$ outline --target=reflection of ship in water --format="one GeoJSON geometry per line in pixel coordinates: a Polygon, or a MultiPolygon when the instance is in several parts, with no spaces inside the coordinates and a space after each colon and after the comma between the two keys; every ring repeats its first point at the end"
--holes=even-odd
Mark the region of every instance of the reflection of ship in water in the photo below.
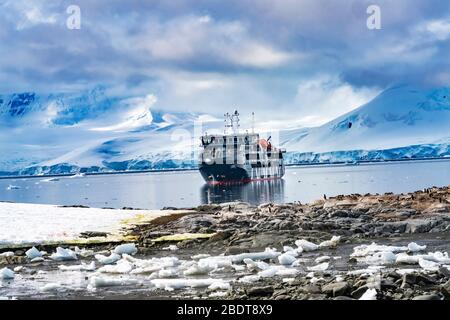
{"type": "Polygon", "coordinates": [[[201,190],[201,198],[203,204],[222,203],[236,201],[241,201],[256,205],[269,202],[280,203],[284,202],[284,180],[278,179],[279,180],[256,181],[241,185],[213,185],[205,184],[201,190]]]}

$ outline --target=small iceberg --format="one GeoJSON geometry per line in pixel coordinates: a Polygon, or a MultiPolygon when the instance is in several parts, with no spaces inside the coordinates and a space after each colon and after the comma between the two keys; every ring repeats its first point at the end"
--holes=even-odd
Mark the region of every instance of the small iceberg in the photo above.
{"type": "Polygon", "coordinates": [[[64,261],[77,260],[77,257],[76,253],[69,249],[65,249],[60,247],[57,247],[56,252],[51,255],[50,258],[55,261],[64,261]]]}
{"type": "Polygon", "coordinates": [[[32,247],[32,248],[26,251],[25,253],[28,258],[28,259],[32,260],[36,258],[42,257],[44,255],[41,252],[34,247],[32,247]]]}
{"type": "Polygon", "coordinates": [[[121,256],[115,253],[111,253],[111,255],[109,256],[107,256],[99,254],[95,255],[95,259],[97,259],[98,260],[100,264],[105,265],[113,264],[121,259],[121,256]]]}
{"type": "Polygon", "coordinates": [[[126,243],[128,244],[123,244],[118,246],[114,249],[114,253],[117,254],[125,254],[132,255],[136,254],[138,250],[137,249],[134,243],[126,243]]]}
{"type": "Polygon", "coordinates": [[[15,275],[14,271],[10,270],[10,269],[5,267],[5,268],[0,269],[0,279],[6,280],[13,279],[14,279],[15,275]]]}

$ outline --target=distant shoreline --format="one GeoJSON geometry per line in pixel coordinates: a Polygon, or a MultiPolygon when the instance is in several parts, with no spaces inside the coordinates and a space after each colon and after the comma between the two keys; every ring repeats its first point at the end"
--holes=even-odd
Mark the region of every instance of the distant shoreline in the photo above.
{"type": "MultiPolygon", "coordinates": [[[[404,159],[380,160],[366,160],[351,162],[346,162],[342,161],[338,162],[306,163],[288,164],[284,166],[292,168],[324,167],[347,166],[386,164],[404,162],[416,162],[420,161],[424,162],[433,161],[450,161],[450,157],[428,157],[426,158],[404,159]]],[[[186,172],[199,170],[196,168],[174,168],[170,169],[159,169],[137,170],[118,171],[102,172],[97,172],[83,173],[84,175],[89,176],[109,175],[124,174],[149,173],[176,172],[186,172]]],[[[62,174],[29,175],[22,175],[0,176],[0,180],[13,179],[43,178],[71,177],[78,173],[66,173],[62,174]]]]}

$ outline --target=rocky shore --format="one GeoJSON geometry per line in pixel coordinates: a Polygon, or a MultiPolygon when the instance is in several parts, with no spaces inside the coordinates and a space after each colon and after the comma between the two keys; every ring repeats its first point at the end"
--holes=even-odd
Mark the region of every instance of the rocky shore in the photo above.
{"type": "MultiPolygon", "coordinates": [[[[154,298],[265,299],[327,299],[346,300],[350,299],[389,300],[393,299],[434,300],[450,300],[450,188],[429,188],[409,194],[355,195],[327,197],[310,204],[267,204],[252,206],[246,203],[232,203],[200,206],[191,210],[160,217],[129,230],[129,238],[135,240],[136,251],[118,252],[114,245],[79,249],[71,248],[78,259],[69,259],[66,267],[61,267],[62,262],[43,255],[41,260],[30,263],[23,250],[0,256],[0,268],[16,269],[27,282],[36,281],[36,274],[41,271],[48,274],[40,280],[48,286],[52,278],[61,278],[60,273],[68,270],[82,272],[75,291],[64,285],[55,285],[56,290],[39,290],[33,293],[23,292],[16,288],[16,293],[24,298],[78,298],[82,297],[99,298],[154,298]],[[110,261],[100,260],[99,253],[106,257],[116,257],[110,261]],[[86,267],[94,262],[101,267],[86,267]]],[[[5,295],[7,284],[0,285],[0,296],[5,295]]]]}

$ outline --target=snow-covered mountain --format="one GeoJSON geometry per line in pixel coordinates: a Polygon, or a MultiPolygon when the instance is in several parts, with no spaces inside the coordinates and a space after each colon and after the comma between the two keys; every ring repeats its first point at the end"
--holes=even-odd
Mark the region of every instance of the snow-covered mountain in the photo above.
{"type": "MultiPolygon", "coordinates": [[[[88,92],[43,95],[34,93],[0,95],[0,175],[11,174],[40,174],[78,172],[175,168],[192,168],[196,166],[195,147],[198,143],[193,136],[198,127],[194,127],[194,123],[202,122],[205,129],[211,132],[219,129],[223,122],[212,115],[189,113],[168,113],[153,109],[157,98],[150,94],[139,97],[116,97],[108,92],[107,87],[98,87],[88,92]]],[[[363,160],[387,160],[405,158],[440,157],[450,156],[450,88],[425,89],[408,86],[397,86],[384,91],[372,101],[322,126],[314,128],[303,128],[280,132],[280,143],[288,150],[287,163],[348,162],[363,160]]]]}
{"type": "Polygon", "coordinates": [[[365,160],[386,160],[402,158],[441,157],[449,154],[448,147],[450,140],[450,88],[422,89],[404,85],[390,88],[368,103],[322,126],[315,128],[292,130],[284,132],[281,136],[283,146],[292,152],[287,156],[290,162],[327,162],[365,160]]]}
{"type": "Polygon", "coordinates": [[[150,94],[142,97],[131,97],[119,98],[108,95],[106,87],[98,87],[91,91],[72,94],[39,95],[35,93],[25,93],[0,96],[0,174],[37,174],[62,173],[82,171],[132,170],[189,167],[195,166],[191,145],[194,140],[188,136],[192,131],[195,122],[214,123],[216,119],[210,116],[192,113],[167,113],[152,109],[157,97],[150,94]]]}

